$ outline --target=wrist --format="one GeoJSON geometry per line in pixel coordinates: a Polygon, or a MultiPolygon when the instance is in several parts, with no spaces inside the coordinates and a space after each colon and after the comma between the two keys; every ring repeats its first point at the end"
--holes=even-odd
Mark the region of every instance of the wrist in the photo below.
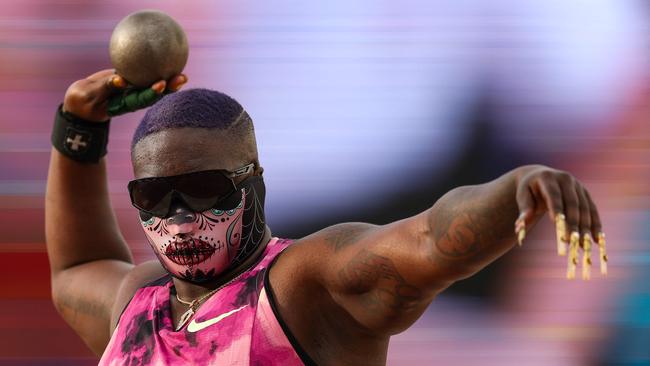
{"type": "Polygon", "coordinates": [[[102,113],[93,109],[88,110],[84,112],[78,109],[80,108],[78,107],[67,105],[65,101],[60,105],[60,109],[64,115],[72,119],[82,121],[86,123],[95,124],[99,124],[106,123],[110,121],[110,117],[106,113],[102,113]]]}
{"type": "Polygon", "coordinates": [[[101,123],[86,120],[69,113],[64,112],[62,103],[57,109],[55,117],[55,121],[51,137],[51,141],[54,147],[60,152],[67,157],[78,162],[85,163],[98,163],[101,158],[106,155],[107,151],[108,136],[110,124],[110,120],[101,123]]]}

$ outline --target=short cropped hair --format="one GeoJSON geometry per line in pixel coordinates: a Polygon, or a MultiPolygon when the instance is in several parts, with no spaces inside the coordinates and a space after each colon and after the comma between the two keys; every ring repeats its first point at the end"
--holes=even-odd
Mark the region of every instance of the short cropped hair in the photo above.
{"type": "Polygon", "coordinates": [[[189,89],[169,94],[165,96],[148,110],[135,131],[131,144],[131,150],[143,138],[153,133],[168,129],[188,127],[225,130],[240,138],[245,139],[249,136],[253,137],[252,142],[255,143],[252,120],[240,103],[231,97],[221,92],[207,89],[198,88],[189,89]]]}

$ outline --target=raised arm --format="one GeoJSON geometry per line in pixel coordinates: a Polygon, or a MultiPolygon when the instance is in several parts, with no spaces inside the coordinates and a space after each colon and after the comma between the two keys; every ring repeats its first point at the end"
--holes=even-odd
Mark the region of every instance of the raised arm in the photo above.
{"type": "MultiPolygon", "coordinates": [[[[109,339],[111,316],[118,292],[128,274],[134,267],[131,253],[120,232],[109,199],[105,158],[101,159],[97,164],[82,163],[72,160],[53,148],[49,168],[46,193],[45,214],[46,241],[51,270],[52,297],[57,310],[72,328],[78,333],[94,352],[101,354],[109,339]]],[[[126,84],[110,70],[104,70],[72,84],[66,93],[63,107],[65,111],[85,120],[100,124],[108,120],[107,107],[109,97],[126,84]]],[[[160,94],[166,85],[164,81],[154,84],[153,88],[160,94]]]]}
{"type": "Polygon", "coordinates": [[[391,335],[406,329],[421,315],[435,295],[456,281],[473,275],[513,247],[518,239],[514,228],[530,230],[536,221],[547,211],[553,219],[558,213],[565,213],[567,221],[565,240],[572,231],[595,236],[602,230],[597,211],[586,190],[577,180],[567,173],[541,166],[526,166],[514,170],[487,184],[455,188],[437,201],[432,208],[418,215],[383,226],[355,223],[350,223],[333,226],[304,239],[302,244],[298,243],[284,260],[291,266],[293,257],[301,257],[303,264],[301,271],[306,278],[311,277],[328,290],[333,300],[343,308],[364,328],[378,334],[391,335]],[[324,253],[318,256],[304,254],[308,251],[324,253]]]}

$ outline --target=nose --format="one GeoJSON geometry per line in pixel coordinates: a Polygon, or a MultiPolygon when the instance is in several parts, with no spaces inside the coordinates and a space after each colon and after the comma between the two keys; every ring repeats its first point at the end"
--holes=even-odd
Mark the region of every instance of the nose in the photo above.
{"type": "Polygon", "coordinates": [[[171,215],[165,219],[167,227],[171,235],[175,235],[183,233],[188,233],[193,231],[194,229],[196,217],[196,213],[183,206],[174,206],[171,211],[171,215]]]}

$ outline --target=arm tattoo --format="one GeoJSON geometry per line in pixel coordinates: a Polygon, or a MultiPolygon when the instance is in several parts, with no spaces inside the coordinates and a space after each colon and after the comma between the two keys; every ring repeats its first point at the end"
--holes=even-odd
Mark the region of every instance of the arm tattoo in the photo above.
{"type": "Polygon", "coordinates": [[[82,296],[79,296],[68,293],[62,299],[58,301],[58,306],[66,313],[71,312],[72,318],[79,314],[83,314],[94,317],[101,317],[106,315],[104,306],[99,302],[92,299],[88,299],[82,296]]]}
{"type": "Polygon", "coordinates": [[[438,221],[434,232],[435,238],[435,245],[440,253],[447,257],[458,259],[470,256],[479,251],[482,245],[482,234],[475,229],[480,226],[480,217],[467,213],[462,213],[457,216],[447,216],[438,221]]]}
{"type": "Polygon", "coordinates": [[[55,306],[60,309],[64,318],[69,319],[74,319],[77,315],[82,314],[94,317],[101,317],[107,315],[106,310],[106,306],[98,300],[91,297],[84,296],[77,291],[69,284],[64,284],[58,290],[60,294],[57,298],[55,306]]]}
{"type": "Polygon", "coordinates": [[[487,194],[483,191],[470,188],[458,191],[452,196],[441,199],[440,205],[433,210],[430,218],[433,228],[433,237],[435,249],[431,253],[431,260],[439,264],[438,260],[453,261],[459,260],[470,265],[468,260],[472,262],[494,257],[495,253],[505,251],[510,244],[514,244],[514,229],[513,225],[518,211],[515,199],[515,194],[505,187],[493,193],[487,194]]]}
{"type": "Polygon", "coordinates": [[[356,242],[369,227],[374,226],[370,224],[360,223],[358,224],[339,224],[326,229],[325,240],[336,251],[356,242]]]}
{"type": "Polygon", "coordinates": [[[383,310],[387,308],[393,310],[407,310],[417,305],[422,296],[422,291],[416,287],[407,283],[397,270],[392,260],[386,257],[375,254],[363,248],[339,273],[340,280],[350,288],[361,293],[362,303],[370,310],[383,310]]]}

